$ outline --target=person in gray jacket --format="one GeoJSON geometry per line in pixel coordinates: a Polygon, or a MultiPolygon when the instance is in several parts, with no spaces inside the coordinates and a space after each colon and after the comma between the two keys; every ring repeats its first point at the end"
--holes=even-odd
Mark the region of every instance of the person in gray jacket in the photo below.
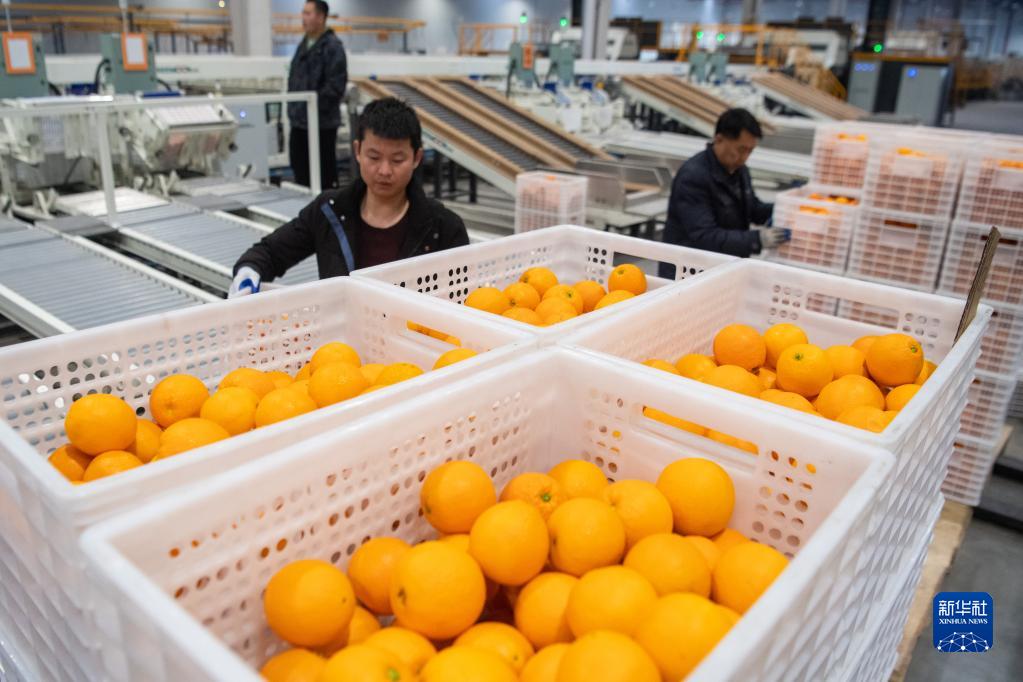
{"type": "MultiPolygon", "coordinates": [[[[337,132],[340,125],[340,104],[345,92],[348,77],[346,53],[340,40],[326,24],[329,11],[328,4],[322,0],[311,0],[305,3],[302,13],[302,22],[305,33],[291,61],[288,82],[288,92],[315,91],[318,97],[318,123],[321,188],[326,190],[337,186],[337,167],[336,150],[337,132]]],[[[308,145],[308,120],[305,102],[288,103],[288,116],[290,121],[289,156],[296,183],[310,187],[310,175],[308,145]]]]}

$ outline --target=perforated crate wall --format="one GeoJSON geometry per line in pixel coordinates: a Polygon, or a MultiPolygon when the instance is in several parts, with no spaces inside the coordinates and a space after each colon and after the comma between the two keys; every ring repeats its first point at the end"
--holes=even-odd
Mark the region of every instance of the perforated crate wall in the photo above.
{"type": "Polygon", "coordinates": [[[995,225],[1000,228],[1023,229],[1023,144],[1012,145],[1000,140],[973,147],[968,153],[963,174],[960,204],[957,217],[964,220],[985,225],[995,225]]]}
{"type": "Polygon", "coordinates": [[[935,288],[949,225],[949,221],[923,215],[877,210],[866,205],[862,210],[854,238],[846,272],[851,276],[931,292],[935,288]]]}
{"type": "Polygon", "coordinates": [[[1016,388],[1016,376],[1006,380],[1000,376],[978,371],[970,386],[968,403],[962,414],[960,433],[971,438],[987,441],[996,440],[1001,436],[1011,400],[1016,388]]]}
{"type": "Polygon", "coordinates": [[[969,506],[976,506],[980,501],[988,478],[999,453],[997,445],[999,441],[974,439],[961,435],[957,439],[942,489],[945,498],[969,506]]]}
{"type": "Polygon", "coordinates": [[[766,252],[766,259],[842,275],[845,269],[852,237],[860,211],[859,202],[859,193],[821,185],[807,185],[780,193],[776,196],[773,220],[774,225],[792,230],[791,240],[778,248],[766,252]],[[846,204],[827,199],[832,197],[855,202],[846,204]]]}
{"type": "MultiPolygon", "coordinates": [[[[948,239],[948,245],[944,259],[939,287],[940,291],[964,297],[968,294],[979,265],[990,231],[990,225],[975,224],[958,220],[953,222],[948,239]]],[[[983,294],[986,299],[1014,305],[1023,305],[1023,230],[999,228],[1002,234],[995,252],[983,294]]]]}
{"type": "Polygon", "coordinates": [[[962,168],[961,146],[958,142],[933,140],[928,136],[910,134],[887,137],[882,140],[873,139],[864,189],[864,202],[873,208],[908,213],[913,213],[947,220],[951,218],[957,195],[962,168]]]}
{"type": "Polygon", "coordinates": [[[565,224],[586,225],[587,190],[589,181],[586,177],[539,171],[518,174],[516,178],[515,220],[514,231],[518,233],[565,224]]]}

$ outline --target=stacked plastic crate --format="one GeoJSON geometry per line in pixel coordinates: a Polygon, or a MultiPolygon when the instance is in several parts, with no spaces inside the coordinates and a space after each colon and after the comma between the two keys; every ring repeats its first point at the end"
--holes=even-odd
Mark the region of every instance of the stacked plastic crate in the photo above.
{"type": "Polygon", "coordinates": [[[958,208],[952,225],[938,289],[939,293],[963,297],[968,293],[992,225],[997,226],[1002,235],[993,260],[983,300],[994,308],[992,320],[982,341],[982,352],[968,405],[962,417],[961,429],[944,489],[948,497],[970,504],[976,504],[997,454],[1003,425],[1010,409],[1023,363],[1023,138],[1000,138],[973,146],[966,159],[958,208]]]}
{"type": "Polygon", "coordinates": [[[515,234],[563,224],[586,225],[586,214],[588,181],[586,177],[540,171],[519,174],[516,179],[515,234]]]}

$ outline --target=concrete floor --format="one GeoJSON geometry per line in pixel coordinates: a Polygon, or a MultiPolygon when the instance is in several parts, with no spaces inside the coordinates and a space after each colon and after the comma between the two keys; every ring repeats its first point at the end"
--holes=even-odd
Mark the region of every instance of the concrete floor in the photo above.
{"type": "Polygon", "coordinates": [[[969,103],[965,108],[960,109],[955,112],[953,127],[961,129],[982,130],[999,133],[1018,134],[1023,134],[1023,101],[1002,101],[986,100],[969,103]]]}

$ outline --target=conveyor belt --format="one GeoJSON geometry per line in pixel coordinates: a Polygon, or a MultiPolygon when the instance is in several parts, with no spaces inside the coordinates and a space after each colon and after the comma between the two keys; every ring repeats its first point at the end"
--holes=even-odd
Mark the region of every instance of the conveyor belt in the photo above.
{"type": "MultiPolygon", "coordinates": [[[[624,76],[621,83],[630,97],[674,120],[708,137],[713,135],[718,117],[725,111],[730,108],[731,104],[697,85],[674,76],[624,76]]],[[[759,121],[766,135],[774,132],[773,126],[764,121],[759,121]]]]}
{"type": "Polygon", "coordinates": [[[0,308],[3,314],[37,336],[45,336],[117,322],[151,314],[167,312],[213,300],[217,298],[79,237],[63,237],[38,228],[0,226],[0,308]]]}
{"type": "Polygon", "coordinates": [[[754,85],[771,97],[780,101],[787,106],[808,116],[820,120],[858,120],[867,116],[868,112],[780,72],[754,74],[751,79],[754,85]]]}
{"type": "Polygon", "coordinates": [[[310,194],[289,189],[269,186],[253,180],[212,177],[201,177],[180,181],[176,187],[182,194],[194,197],[216,196],[235,201],[243,207],[283,223],[297,216],[300,211],[314,199],[310,194]]]}

